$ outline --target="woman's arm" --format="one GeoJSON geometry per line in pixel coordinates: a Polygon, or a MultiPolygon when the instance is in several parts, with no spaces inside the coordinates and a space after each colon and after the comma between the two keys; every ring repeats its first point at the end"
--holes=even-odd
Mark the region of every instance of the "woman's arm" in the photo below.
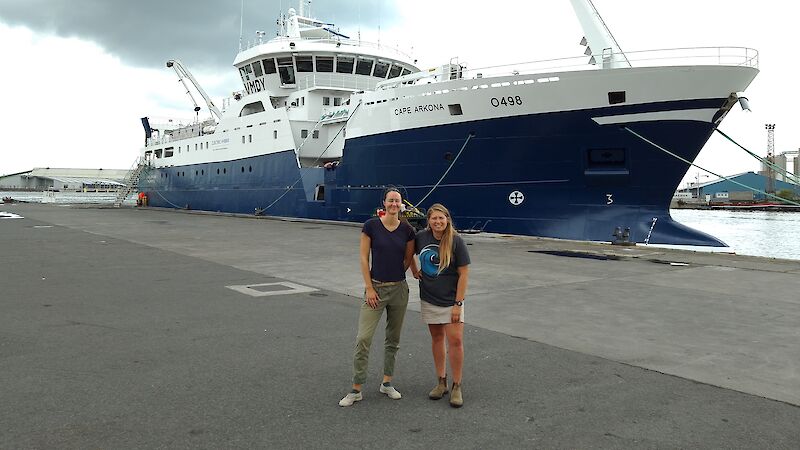
{"type": "Polygon", "coordinates": [[[368,305],[373,309],[377,308],[380,299],[372,284],[369,265],[369,258],[371,243],[371,238],[364,233],[361,233],[360,244],[360,263],[361,271],[365,284],[365,298],[368,305]]]}
{"type": "Polygon", "coordinates": [[[407,242],[404,260],[404,270],[407,270],[410,266],[413,278],[419,278],[419,271],[417,267],[416,260],[415,256],[414,258],[415,243],[414,239],[407,242]]]}
{"type": "MultiPolygon", "coordinates": [[[[455,301],[464,301],[466,295],[469,273],[469,265],[465,265],[457,268],[458,278],[455,301]]],[[[462,307],[456,306],[452,307],[451,322],[456,323],[460,321],[461,311],[462,307]]]]}

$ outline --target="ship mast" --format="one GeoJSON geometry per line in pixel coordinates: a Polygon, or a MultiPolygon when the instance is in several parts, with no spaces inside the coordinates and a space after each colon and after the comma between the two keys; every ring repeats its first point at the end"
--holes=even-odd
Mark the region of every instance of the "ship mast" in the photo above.
{"type": "Polygon", "coordinates": [[[580,44],[586,46],[586,54],[590,56],[590,64],[599,64],[602,69],[627,68],[631,67],[630,63],[598,12],[590,0],[570,0],[584,33],[584,37],[580,44]]]}

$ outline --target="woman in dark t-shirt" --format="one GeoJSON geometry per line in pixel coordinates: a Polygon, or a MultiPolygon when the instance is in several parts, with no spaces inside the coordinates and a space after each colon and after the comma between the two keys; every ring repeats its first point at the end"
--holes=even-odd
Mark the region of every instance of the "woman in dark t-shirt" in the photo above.
{"type": "Polygon", "coordinates": [[[416,263],[412,261],[411,267],[413,275],[420,280],[420,305],[422,319],[428,326],[432,339],[432,352],[438,379],[437,385],[429,394],[429,398],[438,400],[448,393],[446,374],[446,361],[449,357],[453,383],[450,392],[450,406],[460,407],[464,404],[461,388],[464,352],[463,348],[464,302],[467,288],[470,259],[466,246],[454,228],[449,211],[442,204],[434,204],[427,211],[427,228],[416,235],[415,244],[415,253],[419,254],[421,269],[417,269],[416,263]]]}
{"type": "Polygon", "coordinates": [[[409,289],[405,279],[405,274],[413,258],[414,244],[414,231],[407,221],[401,221],[399,215],[402,203],[402,197],[398,190],[391,188],[384,193],[385,216],[369,219],[363,226],[360,241],[360,265],[365,284],[365,300],[360,309],[358,332],[354,357],[354,371],[352,389],[339,403],[340,406],[349,406],[362,399],[361,388],[366,379],[369,353],[373,336],[385,308],[387,315],[385,337],[384,376],[379,391],[393,399],[400,399],[401,395],[391,384],[393,374],[396,354],[399,348],[400,335],[407,306],[409,289]],[[372,264],[370,268],[370,255],[372,264]]]}

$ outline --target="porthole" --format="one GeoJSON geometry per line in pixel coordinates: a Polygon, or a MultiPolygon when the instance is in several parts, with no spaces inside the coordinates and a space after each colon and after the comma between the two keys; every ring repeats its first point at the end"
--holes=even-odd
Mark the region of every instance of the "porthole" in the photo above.
{"type": "Polygon", "coordinates": [[[218,175],[220,174],[220,170],[221,169],[217,168],[216,171],[218,175]]]}
{"type": "Polygon", "coordinates": [[[252,172],[252,166],[249,166],[248,171],[251,172],[252,172]]]}

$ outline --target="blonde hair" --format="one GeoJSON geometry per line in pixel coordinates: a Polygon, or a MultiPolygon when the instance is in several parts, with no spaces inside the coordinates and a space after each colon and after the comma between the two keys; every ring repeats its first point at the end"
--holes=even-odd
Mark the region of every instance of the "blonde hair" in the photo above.
{"type": "MultiPolygon", "coordinates": [[[[439,274],[447,268],[450,264],[452,259],[454,242],[454,237],[459,233],[453,228],[452,219],[448,210],[442,204],[436,203],[427,209],[426,218],[429,222],[431,215],[435,212],[440,212],[447,218],[447,224],[439,244],[439,266],[437,273],[439,274]]],[[[430,231],[430,222],[427,227],[430,231]]]]}

